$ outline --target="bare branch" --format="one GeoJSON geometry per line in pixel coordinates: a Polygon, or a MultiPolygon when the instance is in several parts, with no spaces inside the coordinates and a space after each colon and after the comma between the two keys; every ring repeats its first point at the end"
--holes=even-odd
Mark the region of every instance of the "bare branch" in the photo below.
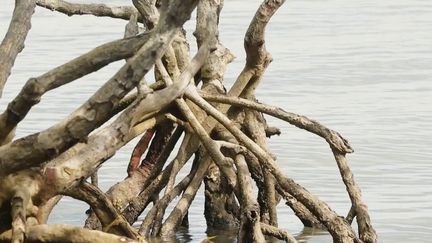
{"type": "Polygon", "coordinates": [[[104,4],[88,4],[70,3],[66,1],[60,0],[37,0],[36,3],[38,6],[46,8],[53,11],[57,11],[61,13],[65,14],[69,16],[78,15],[92,15],[102,17],[109,17],[122,19],[129,20],[132,15],[137,13],[136,9],[130,6],[111,6],[104,4]]]}
{"type": "MultiPolygon", "coordinates": [[[[212,160],[208,155],[204,155],[200,160],[198,164],[198,168],[196,173],[192,180],[186,189],[183,193],[182,198],[178,202],[173,210],[167,218],[163,224],[159,234],[164,236],[170,235],[177,229],[187,212],[195,196],[210,165],[212,160]]],[[[143,229],[141,227],[140,231],[141,233],[143,229]]]]}
{"type": "Polygon", "coordinates": [[[216,95],[212,95],[201,93],[201,95],[204,99],[215,102],[219,102],[233,105],[237,106],[246,107],[250,109],[254,109],[263,113],[276,117],[285,121],[302,129],[306,130],[315,134],[325,139],[329,144],[333,148],[343,153],[350,153],[354,152],[352,148],[349,144],[347,140],[343,138],[340,134],[324,126],[318,122],[314,120],[308,118],[304,116],[298,115],[294,113],[287,112],[280,108],[256,102],[241,98],[235,97],[216,95]]]}
{"type": "Polygon", "coordinates": [[[181,126],[188,132],[193,132],[192,128],[190,126],[187,122],[182,120],[170,113],[167,113],[165,116],[167,119],[168,120],[181,126]]]}
{"type": "Polygon", "coordinates": [[[136,8],[142,17],[145,21],[144,21],[146,25],[149,30],[153,28],[156,25],[159,18],[159,13],[155,5],[156,4],[156,0],[132,0],[133,3],[136,8]]]}
{"type": "MultiPolygon", "coordinates": [[[[184,100],[180,99],[175,101],[180,110],[186,118],[215,162],[229,179],[230,187],[235,188],[236,181],[235,176],[231,168],[232,164],[220,151],[220,146],[211,139],[207,133],[205,129],[200,123],[184,100]]],[[[210,12],[212,15],[204,19],[200,18],[202,23],[201,25],[198,25],[197,33],[206,34],[206,38],[204,43],[200,43],[200,50],[207,49],[215,44],[217,40],[216,37],[217,15],[214,15],[216,11],[212,11],[210,8],[217,8],[218,4],[214,3],[208,6],[204,6],[200,2],[200,11],[204,8],[209,8],[210,12]],[[208,28],[201,28],[204,23],[208,28]]],[[[158,68],[168,85],[172,83],[168,74],[164,67],[159,63],[158,68]]],[[[204,41],[203,39],[200,41],[204,41]]]]}
{"type": "MultiPolygon", "coordinates": [[[[302,203],[297,200],[291,195],[284,190],[281,186],[277,184],[276,188],[279,194],[286,200],[286,204],[293,210],[295,214],[306,227],[310,227],[322,229],[326,229],[319,221],[302,203]]],[[[252,176],[256,183],[259,188],[264,188],[265,186],[264,177],[262,168],[261,164],[257,158],[249,150],[245,155],[248,166],[252,176]]]]}
{"type": "Polygon", "coordinates": [[[129,176],[131,176],[134,171],[138,168],[141,158],[141,157],[145,152],[146,151],[151,140],[156,130],[152,129],[148,129],[144,134],[135,147],[132,153],[128,166],[127,171],[129,176]]]}
{"type": "Polygon", "coordinates": [[[250,177],[248,167],[245,160],[244,156],[241,154],[237,154],[235,161],[237,169],[237,175],[240,193],[241,197],[239,199],[241,207],[241,223],[238,235],[238,242],[265,242],[265,239],[261,230],[260,223],[260,208],[253,195],[252,191],[252,187],[250,183],[250,177]]]}
{"type": "Polygon", "coordinates": [[[103,231],[126,236],[133,239],[138,239],[138,234],[135,228],[130,225],[116,209],[110,201],[99,188],[88,183],[83,181],[80,185],[74,188],[71,188],[65,191],[64,194],[86,202],[90,205],[92,209],[97,215],[103,226],[103,231]]]}
{"type": "Polygon", "coordinates": [[[263,234],[275,237],[288,243],[297,243],[297,240],[287,232],[276,227],[262,223],[260,225],[263,232],[263,234]]]}
{"type": "Polygon", "coordinates": [[[210,137],[202,126],[198,120],[193,114],[189,107],[183,100],[177,100],[177,104],[179,108],[188,121],[198,137],[199,137],[202,143],[213,160],[218,166],[227,178],[231,187],[236,189],[236,177],[232,169],[232,160],[224,156],[220,150],[220,145],[210,138],[210,137]]]}
{"type": "Polygon", "coordinates": [[[62,197],[61,195],[57,195],[41,203],[43,204],[39,205],[38,206],[37,219],[40,225],[41,224],[46,224],[48,220],[48,218],[53,209],[61,199],[62,197]]]}
{"type": "Polygon", "coordinates": [[[347,214],[346,218],[345,216],[346,221],[350,224],[352,224],[353,221],[356,216],[356,210],[354,206],[352,205],[348,213],[347,214]]]}
{"type": "MultiPolygon", "coordinates": [[[[28,227],[26,233],[26,242],[47,243],[68,242],[93,243],[145,243],[145,241],[141,239],[140,241],[133,240],[128,238],[98,231],[85,229],[79,227],[68,225],[56,224],[51,225],[39,225],[28,227]]],[[[0,242],[5,243],[9,243],[11,240],[11,231],[6,231],[0,235],[0,242]]]]}
{"type": "Polygon", "coordinates": [[[153,40],[147,42],[132,59],[127,62],[118,72],[85,103],[68,117],[54,126],[40,133],[23,138],[9,144],[0,147],[0,174],[5,174],[25,168],[37,165],[58,154],[79,141],[84,139],[91,131],[109,118],[107,112],[117,105],[120,100],[131,90],[135,87],[143,77],[150,69],[154,63],[162,54],[173,38],[177,30],[190,16],[191,12],[196,4],[196,0],[190,0],[186,1],[177,1],[170,5],[168,11],[164,14],[170,17],[164,17],[149,37],[153,40]]]}
{"type": "Polygon", "coordinates": [[[340,173],[345,185],[356,214],[357,221],[359,234],[361,240],[366,243],[373,243],[377,242],[377,236],[376,232],[372,227],[370,218],[366,204],[362,201],[361,196],[361,192],[359,187],[354,180],[354,176],[349,166],[346,158],[344,153],[340,153],[338,150],[332,149],[334,156],[340,171],[340,173]]]}
{"type": "Polygon", "coordinates": [[[308,208],[307,208],[300,202],[283,188],[279,185],[277,185],[276,188],[279,194],[282,196],[286,203],[285,204],[290,207],[298,218],[303,224],[305,227],[309,227],[314,228],[325,230],[326,228],[317,218],[315,215],[310,212],[308,208]]]}
{"type": "Polygon", "coordinates": [[[119,40],[104,44],[62,65],[55,68],[40,76],[28,80],[18,95],[9,104],[6,111],[0,115],[0,142],[4,140],[6,137],[27,114],[32,107],[39,102],[43,94],[49,91],[96,71],[112,62],[130,57],[136,53],[142,45],[149,40],[150,35],[147,33],[132,38],[119,40]]]}
{"type": "MultiPolygon", "coordinates": [[[[177,85],[179,84],[177,83],[182,83],[189,82],[195,74],[200,68],[202,64],[209,54],[209,49],[207,48],[200,48],[197,53],[188,66],[185,71],[181,74],[176,83],[168,87],[171,87],[177,85]]],[[[143,204],[144,202],[145,205],[146,201],[138,198],[134,204],[140,205],[136,207],[136,211],[135,209],[126,209],[129,210],[134,210],[134,215],[134,216],[131,216],[132,218],[136,216],[137,217],[138,215],[135,215],[137,213],[139,214],[143,204]]],[[[187,159],[184,160],[187,161],[187,159]]],[[[146,196],[145,193],[144,196],[146,196]]]]}
{"type": "Polygon", "coordinates": [[[12,228],[12,243],[23,243],[24,241],[24,235],[26,231],[26,207],[30,199],[28,193],[26,193],[22,190],[18,190],[12,198],[11,201],[11,206],[12,228]]]}
{"type": "Polygon", "coordinates": [[[216,35],[214,40],[218,40],[218,33],[214,33],[209,27],[209,21],[212,25],[217,26],[219,21],[219,14],[221,9],[223,5],[223,1],[217,0],[219,1],[212,0],[208,1],[199,1],[197,8],[197,17],[196,30],[194,33],[195,38],[196,36],[198,48],[208,39],[209,35],[217,34],[216,35]]]}
{"type": "MultiPolygon", "coordinates": [[[[266,168],[262,168],[263,172],[264,182],[263,187],[259,187],[258,200],[259,205],[260,203],[261,222],[277,227],[276,197],[275,186],[275,180],[273,176],[266,168]]],[[[262,148],[270,154],[264,129],[266,125],[262,114],[255,111],[249,110],[245,110],[245,121],[243,125],[246,129],[248,136],[262,148]]]]}
{"type": "Polygon", "coordinates": [[[255,16],[252,20],[246,33],[244,43],[247,56],[247,66],[260,69],[266,67],[258,67],[258,65],[267,64],[271,59],[265,47],[265,29],[271,18],[282,4],[286,1],[284,0],[264,0],[256,12],[255,16]]]}
{"type": "MultiPolygon", "coordinates": [[[[276,179],[283,188],[301,202],[325,225],[336,241],[345,241],[353,242],[356,237],[351,227],[333,211],[329,208],[327,204],[316,197],[291,179],[285,176],[282,171],[272,157],[243,133],[235,126],[232,123],[228,118],[221,114],[213,107],[207,103],[199,100],[201,98],[198,94],[187,98],[192,99],[195,103],[205,110],[233,134],[237,140],[250,150],[275,177],[276,179]]],[[[189,86],[185,94],[187,94],[191,86],[189,86]]]]}
{"type": "Polygon", "coordinates": [[[132,14],[128,22],[125,27],[124,39],[125,38],[132,37],[137,35],[139,32],[139,27],[137,22],[138,20],[138,14],[136,13],[137,14],[132,14]]]}
{"type": "Polygon", "coordinates": [[[169,180],[168,180],[166,189],[165,194],[169,193],[169,192],[172,188],[175,182],[175,179],[182,166],[186,161],[185,157],[186,147],[188,143],[191,138],[191,134],[190,133],[186,133],[185,137],[182,142],[179,149],[178,148],[178,153],[173,161],[173,166],[170,172],[169,180]]]}
{"type": "Polygon", "coordinates": [[[34,12],[35,6],[35,0],[16,0],[15,3],[15,7],[10,25],[5,37],[0,45],[0,98],[2,97],[3,89],[6,82],[10,74],[16,58],[19,53],[24,49],[24,42],[26,38],[27,34],[31,27],[31,17],[34,12]]]}
{"type": "MultiPolygon", "coordinates": [[[[153,179],[149,185],[142,191],[139,194],[139,195],[131,200],[128,206],[123,212],[123,214],[130,223],[135,221],[141,213],[142,213],[152,197],[156,193],[164,187],[168,181],[171,172],[173,167],[174,161],[172,161],[157,177],[153,179]]],[[[160,165],[159,161],[166,160],[168,156],[170,151],[175,145],[175,143],[170,143],[163,152],[161,156],[156,163],[160,165]]],[[[186,163],[185,159],[179,166],[182,167],[186,163]]],[[[142,234],[141,227],[138,233],[142,234]]]]}
{"type": "Polygon", "coordinates": [[[161,227],[162,223],[161,224],[166,209],[169,204],[176,196],[180,195],[185,189],[191,181],[195,174],[197,170],[197,165],[195,162],[189,174],[178,183],[173,189],[168,192],[166,192],[164,196],[156,202],[152,209],[148,212],[142,223],[140,228],[140,232],[144,235],[149,235],[151,228],[152,230],[152,235],[157,235],[161,227]]]}
{"type": "Polygon", "coordinates": [[[145,98],[131,106],[116,119],[112,124],[90,136],[84,149],[81,150],[79,154],[65,161],[58,157],[50,163],[56,167],[49,167],[49,173],[53,175],[56,174],[55,178],[59,178],[60,181],[55,180],[54,185],[60,191],[67,187],[72,182],[82,177],[86,178],[94,171],[99,164],[114,154],[117,149],[127,142],[130,138],[128,134],[133,125],[132,120],[136,117],[150,114],[154,114],[166,106],[182,93],[183,88],[187,82],[179,82],[165,89],[148,94],[145,98]],[[91,163],[88,163],[83,166],[84,161],[91,159],[91,163]],[[65,174],[62,171],[66,169],[70,172],[65,174]],[[61,167],[59,163],[65,163],[61,167]]]}
{"type": "MultiPolygon", "coordinates": [[[[220,145],[213,141],[207,133],[203,126],[201,125],[199,121],[195,116],[192,111],[183,99],[176,100],[176,104],[188,121],[198,137],[206,148],[209,154],[215,162],[221,169],[228,179],[231,187],[235,189],[236,181],[235,176],[231,168],[232,164],[231,160],[223,155],[220,150],[220,145]]],[[[172,84],[172,80],[170,80],[169,76],[163,66],[159,65],[157,66],[165,78],[168,85],[172,84]]],[[[205,45],[200,48],[200,50],[209,48],[205,45]]]]}
{"type": "MultiPolygon", "coordinates": [[[[296,242],[295,238],[277,227],[276,206],[282,196],[305,226],[321,227],[328,230],[336,243],[376,243],[377,237],[345,156],[353,151],[348,142],[338,133],[309,118],[256,102],[255,91],[272,59],[265,47],[265,29],[271,18],[286,0],[263,0],[250,24],[245,37],[246,63],[228,95],[223,83],[225,68],[235,56],[219,42],[217,27],[224,0],[132,0],[135,7],[116,7],[103,4],[81,4],[58,0],[29,0],[29,4],[37,5],[70,15],[97,15],[130,20],[125,29],[125,39],[104,44],[38,77],[30,79],[0,117],[0,215],[8,215],[0,227],[0,242],[121,242],[134,242],[141,239],[138,234],[161,236],[172,235],[179,226],[188,221],[188,211],[202,182],[206,182],[204,213],[209,228],[239,228],[238,242],[265,242],[264,234],[275,236],[288,242],[296,242]],[[350,198],[352,207],[346,219],[338,215],[329,206],[286,175],[276,162],[266,143],[266,133],[278,133],[278,129],[268,129],[262,113],[269,114],[324,138],[331,148],[350,198]],[[67,117],[53,126],[38,133],[12,141],[17,125],[46,92],[82,77],[120,59],[126,59],[126,63],[91,97],[67,117]],[[93,209],[86,226],[129,237],[133,240],[67,226],[33,226],[44,222],[61,196],[66,194],[87,202],[93,209]],[[101,165],[132,139],[145,133],[132,154],[128,170],[128,176],[105,193],[85,180],[96,173],[101,165]],[[181,28],[197,4],[196,38],[199,50],[191,61],[185,32],[181,28]],[[196,155],[190,173],[174,186],[180,170],[194,153],[196,155]],[[144,77],[154,65],[157,88],[153,89],[148,86],[144,77]],[[139,233],[132,226],[152,201],[153,206],[143,221],[139,233]],[[166,161],[183,133],[187,131],[175,158],[166,166],[166,161]],[[165,215],[168,206],[177,195],[182,195],[169,215],[165,215]],[[139,36],[138,18],[151,30],[139,36]],[[350,221],[355,216],[357,220],[359,239],[355,234],[350,221]],[[250,181],[251,175],[259,189],[257,201],[250,181]],[[141,156],[148,148],[146,156],[140,165],[141,156]],[[202,93],[196,87],[202,81],[202,93]]],[[[22,12],[28,16],[21,25],[23,43],[29,28],[31,13],[22,12]]],[[[2,59],[9,59],[0,55],[0,72],[2,59]]]]}

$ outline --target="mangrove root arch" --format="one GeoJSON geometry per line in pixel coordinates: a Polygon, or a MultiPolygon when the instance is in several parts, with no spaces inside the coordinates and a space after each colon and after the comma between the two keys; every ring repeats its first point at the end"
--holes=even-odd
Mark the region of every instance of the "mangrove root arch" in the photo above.
{"type": "Polygon", "coordinates": [[[104,44],[35,78],[30,78],[0,116],[0,242],[145,242],[148,236],[170,236],[181,226],[188,226],[188,210],[203,182],[205,186],[205,217],[209,228],[238,230],[238,242],[265,242],[267,237],[275,237],[288,242],[297,242],[293,236],[278,225],[276,205],[281,199],[290,207],[305,226],[326,229],[335,242],[377,243],[377,235],[372,226],[366,204],[362,201],[360,189],[355,181],[345,154],[354,152],[347,140],[338,133],[307,117],[285,111],[277,107],[257,102],[255,93],[272,58],[266,49],[264,35],[267,24],[285,0],[266,0],[260,5],[247,30],[244,40],[246,55],[245,65],[232,86],[227,90],[224,85],[225,68],[235,57],[219,39],[218,23],[224,0],[133,0],[129,6],[112,6],[104,4],[80,4],[59,0],[15,0],[15,7],[8,31],[0,46],[0,98],[18,54],[23,50],[34,10],[39,7],[69,15],[91,15],[126,20],[124,38],[104,44]],[[284,174],[267,145],[268,136],[281,133],[278,129],[267,125],[263,114],[275,117],[323,138],[329,145],[351,202],[351,209],[346,218],[337,214],[324,202],[284,174]],[[72,113],[48,129],[14,140],[16,128],[45,93],[92,73],[118,60],[125,60],[123,66],[87,100],[72,113]],[[84,228],[67,225],[46,225],[47,218],[62,196],[69,196],[85,202],[91,207],[84,228]],[[125,163],[125,178],[104,192],[98,187],[97,171],[122,147],[139,135],[140,140],[131,153],[129,164],[125,163]],[[195,9],[197,13],[195,36],[198,50],[192,58],[183,26],[195,9]],[[187,163],[192,163],[191,170],[185,177],[179,178],[179,172],[187,163]],[[154,83],[147,84],[149,72],[154,66],[154,83]],[[358,226],[357,235],[350,224],[355,217],[358,226]],[[139,228],[132,227],[140,215],[143,219],[139,228]],[[176,197],[180,197],[172,210],[167,209],[176,197]],[[171,153],[175,153],[174,159],[167,161],[171,153]]]}

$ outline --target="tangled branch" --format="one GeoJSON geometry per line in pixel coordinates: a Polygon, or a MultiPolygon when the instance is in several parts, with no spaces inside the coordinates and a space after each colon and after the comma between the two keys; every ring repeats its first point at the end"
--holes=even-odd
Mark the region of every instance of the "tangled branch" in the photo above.
{"type": "Polygon", "coordinates": [[[113,6],[89,3],[81,4],[58,0],[17,1],[9,29],[0,47],[0,94],[30,28],[31,17],[36,5],[71,16],[84,14],[128,20],[123,38],[102,45],[35,78],[30,78],[0,116],[0,242],[145,242],[146,237],[171,236],[182,225],[187,227],[189,208],[204,183],[204,213],[209,230],[236,229],[238,242],[265,242],[269,236],[289,242],[297,242],[293,236],[278,226],[277,204],[283,199],[305,226],[322,228],[328,231],[337,243],[354,242],[375,243],[378,237],[372,226],[369,213],[345,155],[354,152],[348,141],[337,132],[308,117],[285,111],[278,107],[257,102],[256,91],[272,58],[265,45],[265,30],[271,18],[285,1],[281,0],[264,0],[253,17],[244,39],[246,58],[243,69],[227,93],[224,81],[225,68],[234,58],[233,53],[223,45],[219,37],[218,25],[224,1],[216,0],[132,0],[133,6],[113,6]],[[267,143],[267,136],[280,133],[279,128],[268,127],[263,114],[270,115],[323,138],[330,146],[351,202],[351,209],[346,219],[337,214],[329,205],[285,174],[267,143]],[[14,140],[14,132],[19,124],[46,93],[101,69],[111,63],[122,59],[126,61],[118,71],[76,110],[48,129],[14,140]],[[92,208],[85,224],[86,229],[68,225],[45,225],[48,217],[62,196],[69,196],[86,203],[92,208]],[[125,178],[105,192],[98,187],[97,170],[106,164],[117,151],[141,135],[124,170],[125,178]],[[197,13],[195,36],[198,50],[194,57],[190,57],[189,43],[183,26],[196,7],[197,13]],[[180,172],[188,163],[192,163],[189,173],[183,177],[180,172]],[[350,224],[355,217],[358,227],[358,236],[350,224]],[[149,77],[154,69],[154,83],[148,84],[149,77]],[[167,162],[172,151],[177,151],[173,160],[167,162]],[[139,230],[133,226],[142,218],[139,230]],[[146,32],[142,33],[141,22],[146,26],[146,32]]]}

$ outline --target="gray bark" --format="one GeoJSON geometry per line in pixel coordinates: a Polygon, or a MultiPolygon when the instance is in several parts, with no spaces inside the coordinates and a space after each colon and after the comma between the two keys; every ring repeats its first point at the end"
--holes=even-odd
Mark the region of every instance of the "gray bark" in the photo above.
{"type": "MultiPolygon", "coordinates": [[[[2,97],[3,89],[6,82],[10,74],[16,58],[19,53],[24,49],[24,42],[29,31],[31,27],[31,17],[34,12],[35,6],[35,0],[16,0],[13,15],[7,32],[4,39],[0,45],[0,98],[2,97]]],[[[1,139],[0,142],[1,145],[1,139]]]]}

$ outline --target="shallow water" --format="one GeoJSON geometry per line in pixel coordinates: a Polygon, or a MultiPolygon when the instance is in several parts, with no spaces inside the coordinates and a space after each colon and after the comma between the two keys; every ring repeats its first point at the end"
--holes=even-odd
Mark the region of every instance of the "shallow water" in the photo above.
{"type": "MultiPolygon", "coordinates": [[[[432,2],[425,0],[344,1],[340,0],[288,1],[273,18],[267,32],[267,47],[274,59],[265,76],[258,92],[259,99],[264,102],[281,106],[286,110],[309,116],[338,131],[349,140],[356,151],[348,157],[369,208],[373,224],[379,235],[380,242],[430,242],[432,237],[432,169],[431,163],[432,110],[432,2]]],[[[14,97],[28,78],[36,76],[102,43],[122,37],[125,21],[86,16],[70,17],[37,8],[25,50],[19,56],[0,103],[0,109],[4,110],[8,101],[14,97]]],[[[282,129],[283,135],[271,139],[270,144],[286,174],[329,203],[338,213],[345,215],[349,208],[349,201],[329,149],[324,140],[269,117],[269,123],[282,129]]],[[[72,111],[114,73],[121,63],[111,65],[96,74],[90,75],[47,94],[19,127],[18,136],[28,135],[51,126],[72,111]]],[[[237,57],[227,70],[226,81],[229,86],[244,65],[242,37],[260,1],[226,1],[221,20],[221,40],[237,57]]],[[[322,232],[308,233],[287,207],[281,204],[279,208],[279,225],[296,235],[305,242],[331,242],[330,236],[322,232]]],[[[176,240],[197,242],[206,237],[203,214],[203,196],[201,192],[190,209],[190,227],[188,231],[179,233],[176,240]]],[[[125,170],[133,144],[122,149],[101,171],[101,186],[105,189],[127,175],[119,172],[125,170]]],[[[51,222],[82,224],[86,205],[66,198],[50,218],[51,222]]],[[[2,0],[0,6],[0,37],[6,32],[14,0],[2,0]]],[[[104,2],[121,4],[125,2],[109,0],[104,2]]],[[[188,23],[188,29],[192,32],[194,24],[188,23]]],[[[219,235],[219,242],[229,241],[219,235]]]]}

